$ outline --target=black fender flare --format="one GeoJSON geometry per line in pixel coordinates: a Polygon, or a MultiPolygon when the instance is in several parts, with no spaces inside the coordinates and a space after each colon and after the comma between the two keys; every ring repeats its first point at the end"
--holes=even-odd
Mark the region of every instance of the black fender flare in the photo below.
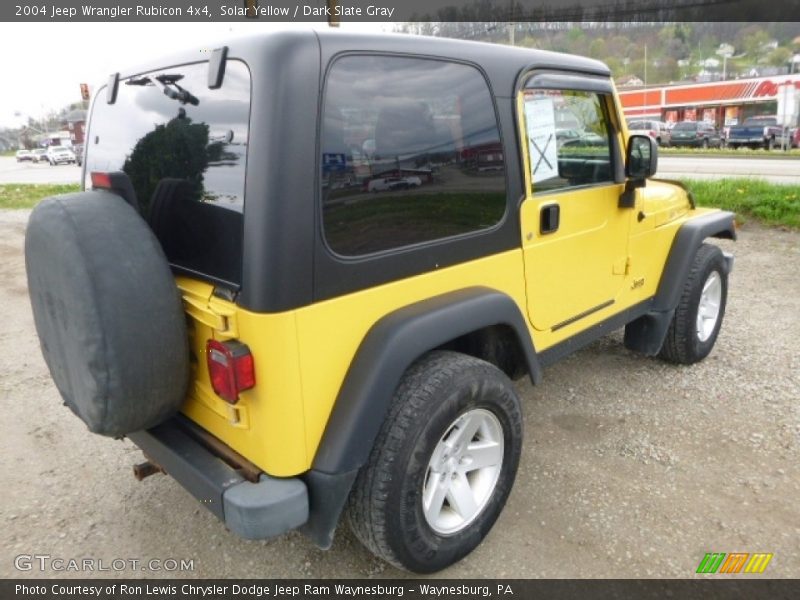
{"type": "Polygon", "coordinates": [[[309,490],[310,510],[309,520],[302,529],[319,547],[326,548],[331,545],[335,528],[358,471],[366,462],[388,411],[396,388],[408,367],[423,354],[456,338],[493,325],[507,325],[515,332],[526,360],[531,379],[535,384],[541,381],[541,368],[525,319],[515,301],[504,293],[485,287],[471,287],[441,295],[406,306],[379,319],[370,329],[358,349],[341,387],[310,470],[303,476],[309,490]]]}
{"type": "MultiPolygon", "coordinates": [[[[652,356],[658,354],[665,338],[675,310],[696,253],[705,239],[712,237],[736,240],[734,213],[726,211],[716,211],[686,221],[679,229],[675,236],[655,295],[648,313],[640,317],[626,326],[624,343],[628,349],[652,356]]],[[[726,264],[729,271],[732,264],[732,258],[727,256],[726,264]]]]}
{"type": "Polygon", "coordinates": [[[652,307],[652,311],[662,311],[673,310],[677,307],[684,282],[688,274],[697,251],[706,238],[713,237],[737,240],[734,221],[734,213],[726,211],[719,211],[700,216],[689,220],[681,226],[674,238],[652,307]]]}

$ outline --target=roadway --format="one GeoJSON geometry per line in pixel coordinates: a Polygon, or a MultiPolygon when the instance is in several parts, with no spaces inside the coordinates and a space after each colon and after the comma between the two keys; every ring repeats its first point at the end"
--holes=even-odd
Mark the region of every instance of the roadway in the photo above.
{"type": "Polygon", "coordinates": [[[773,183],[792,184],[800,184],[800,157],[781,159],[776,158],[728,157],[688,156],[669,156],[661,155],[659,159],[657,176],[667,178],[681,178],[686,177],[698,179],[715,179],[729,177],[761,178],[773,183]]]}
{"type": "Polygon", "coordinates": [[[34,163],[27,161],[17,163],[14,157],[0,157],[0,184],[18,183],[29,184],[56,184],[79,183],[81,174],[81,168],[74,165],[63,165],[51,166],[47,163],[34,163]]]}

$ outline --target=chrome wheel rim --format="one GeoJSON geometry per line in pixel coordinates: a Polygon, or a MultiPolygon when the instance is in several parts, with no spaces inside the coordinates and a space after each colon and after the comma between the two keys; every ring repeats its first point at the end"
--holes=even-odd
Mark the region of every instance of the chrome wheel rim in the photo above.
{"type": "Polygon", "coordinates": [[[439,535],[453,535],[465,529],[479,516],[493,495],[502,467],[504,451],[504,438],[502,426],[494,413],[484,409],[473,409],[462,414],[450,425],[433,450],[423,482],[422,503],[423,511],[427,524],[439,535]]]}
{"type": "Polygon", "coordinates": [[[696,328],[698,339],[702,342],[708,341],[715,328],[719,317],[722,295],[722,281],[718,272],[714,271],[710,273],[703,286],[697,313],[696,328]]]}

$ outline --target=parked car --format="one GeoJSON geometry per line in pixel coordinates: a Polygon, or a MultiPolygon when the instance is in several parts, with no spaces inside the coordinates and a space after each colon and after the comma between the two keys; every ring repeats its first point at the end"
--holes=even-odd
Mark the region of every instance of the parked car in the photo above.
{"type": "Polygon", "coordinates": [[[631,120],[628,124],[628,130],[631,135],[647,135],[654,139],[658,145],[669,145],[670,139],[671,138],[669,129],[666,123],[656,120],[648,120],[631,120]]]}
{"type": "Polygon", "coordinates": [[[32,152],[26,149],[16,151],[16,161],[18,162],[29,161],[33,161],[32,152]]]}
{"type": "Polygon", "coordinates": [[[35,149],[31,152],[31,159],[33,163],[46,162],[47,160],[47,148],[39,148],[35,149]]]}
{"type": "Polygon", "coordinates": [[[71,148],[63,146],[52,146],[47,149],[46,157],[51,166],[55,166],[59,164],[68,164],[76,162],[76,157],[71,148]]]}
{"type": "Polygon", "coordinates": [[[778,123],[777,117],[773,115],[762,115],[747,118],[743,124],[731,126],[728,134],[727,145],[735,149],[740,147],[761,148],[768,150],[782,147],[784,129],[778,123]]]}
{"type": "Polygon", "coordinates": [[[702,121],[685,121],[676,124],[671,131],[670,145],[675,146],[684,146],[708,148],[720,148],[722,145],[722,138],[716,127],[712,124],[702,121]]]}
{"type": "MultiPolygon", "coordinates": [[[[395,566],[422,573],[438,571],[468,555],[486,537],[506,504],[522,457],[526,476],[542,468],[534,443],[525,447],[523,411],[514,378],[542,382],[544,368],[622,326],[627,349],[682,365],[696,364],[711,353],[723,324],[732,256],[709,240],[735,237],[734,213],[698,206],[681,183],[654,179],[659,149],[651,136],[620,137],[618,103],[608,66],[594,59],[450,39],[294,31],[233,39],[204,58],[194,48],[127,71],[123,68],[95,98],[88,130],[82,191],[41,201],[28,219],[25,248],[28,289],[43,356],[65,404],[96,434],[130,439],[147,457],[133,471],[141,478],[167,472],[238,536],[263,540],[297,528],[321,548],[331,548],[337,525],[347,523],[368,549],[395,566]],[[371,165],[345,159],[338,170],[322,171],[323,156],[342,152],[354,139],[373,139],[375,156],[393,158],[376,166],[375,181],[418,186],[418,176],[381,178],[380,173],[413,173],[434,161],[441,165],[429,192],[375,199],[365,185],[346,196],[324,193],[326,181],[368,181],[371,165]],[[545,115],[568,96],[589,136],[584,151],[549,152],[556,132],[553,120],[523,124],[516,114],[545,115]],[[235,131],[221,161],[208,161],[208,131],[235,131]],[[493,154],[496,169],[475,177],[464,170],[465,155],[493,154]]],[[[178,505],[119,507],[124,517],[157,528],[178,505]]],[[[62,481],[57,492],[64,496],[87,493],[80,481],[62,481]]],[[[567,379],[581,356],[552,375],[567,379]]],[[[70,460],[97,460],[78,446],[70,460]]]]}
{"type": "Polygon", "coordinates": [[[799,127],[792,130],[790,134],[790,148],[800,148],[800,127],[799,127]]]}
{"type": "Polygon", "coordinates": [[[422,182],[420,178],[416,176],[409,176],[391,180],[389,183],[389,190],[403,190],[421,186],[422,182]]]}
{"type": "Polygon", "coordinates": [[[576,129],[556,129],[556,137],[557,147],[560,147],[566,143],[570,141],[579,139],[581,137],[581,133],[576,129]]]}
{"type": "Polygon", "coordinates": [[[419,187],[422,183],[420,178],[415,176],[408,177],[388,177],[375,179],[369,182],[367,190],[373,192],[407,189],[414,187],[419,187]]]}

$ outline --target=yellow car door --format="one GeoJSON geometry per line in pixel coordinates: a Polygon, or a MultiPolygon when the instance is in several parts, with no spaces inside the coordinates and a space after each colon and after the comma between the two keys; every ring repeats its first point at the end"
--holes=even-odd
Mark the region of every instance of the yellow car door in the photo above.
{"type": "Polygon", "coordinates": [[[525,155],[527,192],[521,207],[521,221],[529,318],[535,329],[543,333],[541,347],[546,347],[569,336],[614,313],[626,277],[631,211],[617,206],[624,187],[620,126],[610,115],[616,115],[612,91],[607,80],[583,81],[578,89],[572,87],[577,78],[549,76],[530,78],[518,97],[521,134],[525,155]]]}

